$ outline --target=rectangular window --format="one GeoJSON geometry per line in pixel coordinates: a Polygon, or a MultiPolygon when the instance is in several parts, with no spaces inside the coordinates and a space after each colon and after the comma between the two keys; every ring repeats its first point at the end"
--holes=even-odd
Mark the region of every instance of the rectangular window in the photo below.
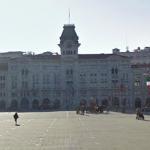
{"type": "Polygon", "coordinates": [[[39,78],[38,74],[34,74],[32,77],[32,87],[34,88],[38,87],[39,83],[39,78]]]}
{"type": "Polygon", "coordinates": [[[90,76],[90,83],[97,83],[97,74],[95,73],[91,73],[90,76]]]}
{"type": "Polygon", "coordinates": [[[1,76],[0,77],[0,81],[5,81],[6,77],[3,75],[1,76]]]}
{"type": "Polygon", "coordinates": [[[79,76],[80,83],[86,83],[86,74],[85,73],[81,73],[79,76]]]}

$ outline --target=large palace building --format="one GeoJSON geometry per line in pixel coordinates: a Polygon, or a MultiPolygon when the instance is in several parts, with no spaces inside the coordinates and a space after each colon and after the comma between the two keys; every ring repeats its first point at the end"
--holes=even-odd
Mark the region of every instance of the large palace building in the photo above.
{"type": "Polygon", "coordinates": [[[97,104],[103,104],[108,105],[112,108],[120,108],[125,107],[129,109],[133,109],[140,106],[150,105],[150,91],[146,84],[146,79],[150,71],[150,48],[148,47],[142,50],[139,48],[133,52],[120,52],[118,48],[113,49],[113,54],[79,54],[78,49],[80,45],[78,37],[75,30],[75,26],[72,24],[68,24],[63,26],[63,31],[60,37],[60,41],[59,45],[60,49],[60,55],[49,52],[45,52],[41,54],[26,54],[20,51],[14,52],[0,53],[0,111],[7,110],[33,110],[70,109],[74,109],[82,101],[86,101],[87,105],[94,99],[97,104]]]}

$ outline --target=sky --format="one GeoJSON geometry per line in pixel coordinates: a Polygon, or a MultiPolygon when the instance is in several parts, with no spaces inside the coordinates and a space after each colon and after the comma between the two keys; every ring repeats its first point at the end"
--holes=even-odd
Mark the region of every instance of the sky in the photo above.
{"type": "Polygon", "coordinates": [[[69,23],[69,8],[70,10],[70,23],[75,25],[77,34],[79,37],[79,41],[81,45],[79,49],[79,53],[83,54],[84,53],[111,53],[113,48],[118,48],[122,51],[126,51],[126,47],[128,46],[130,51],[132,51],[138,47],[144,48],[145,47],[150,46],[150,0],[0,0],[0,52],[15,51],[31,52],[38,53],[42,53],[46,51],[56,52],[60,53],[60,49],[58,46],[59,42],[59,38],[63,30],[63,25],[69,23]]]}

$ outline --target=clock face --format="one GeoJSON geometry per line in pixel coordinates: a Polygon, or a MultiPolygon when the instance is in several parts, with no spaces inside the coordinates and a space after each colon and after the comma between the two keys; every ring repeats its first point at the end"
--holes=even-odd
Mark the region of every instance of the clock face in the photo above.
{"type": "Polygon", "coordinates": [[[72,46],[72,41],[66,41],[65,45],[67,49],[68,48],[71,48],[72,46]]]}

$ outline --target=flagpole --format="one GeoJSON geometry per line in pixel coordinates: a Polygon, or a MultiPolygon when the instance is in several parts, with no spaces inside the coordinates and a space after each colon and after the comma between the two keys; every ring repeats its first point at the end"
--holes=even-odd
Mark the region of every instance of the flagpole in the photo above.
{"type": "Polygon", "coordinates": [[[68,17],[69,21],[69,25],[70,23],[70,7],[69,10],[69,15],[68,17]]]}

